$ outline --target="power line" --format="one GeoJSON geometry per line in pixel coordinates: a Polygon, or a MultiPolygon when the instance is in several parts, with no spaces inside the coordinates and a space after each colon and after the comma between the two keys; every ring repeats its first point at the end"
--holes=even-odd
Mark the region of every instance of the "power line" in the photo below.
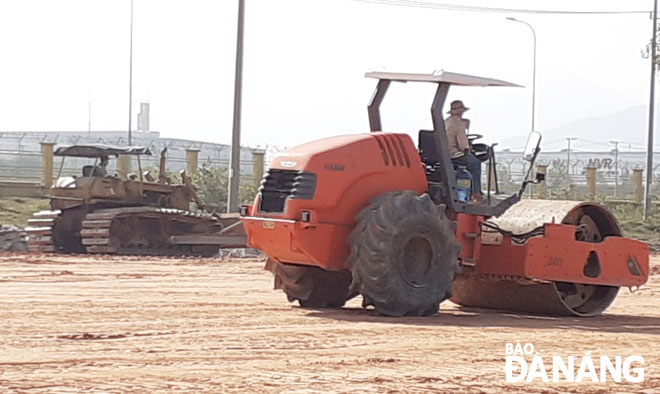
{"type": "Polygon", "coordinates": [[[563,139],[559,139],[561,140],[556,140],[544,142],[541,143],[545,146],[550,145],[560,144],[558,143],[564,144],[565,140],[563,139]]]}
{"type": "Polygon", "coordinates": [[[545,141],[542,143],[547,144],[554,144],[560,142],[564,143],[562,142],[565,140],[561,139],[557,139],[559,140],[545,141]]]}
{"type": "MultiPolygon", "coordinates": [[[[621,146],[626,148],[631,145],[633,150],[646,151],[646,145],[642,143],[634,142],[623,141],[619,140],[621,146]]],[[[611,147],[611,144],[595,141],[584,139],[578,137],[578,141],[585,143],[603,146],[611,147]]],[[[544,142],[543,144],[544,146],[556,144],[565,141],[563,140],[553,140],[555,141],[544,142]]],[[[660,145],[654,145],[655,148],[660,148],[660,145]]],[[[624,152],[623,148],[619,148],[620,152],[624,152]]]]}
{"type": "MultiPolygon", "coordinates": [[[[627,146],[625,145],[632,146],[636,146],[638,147],[633,147],[633,149],[638,149],[643,150],[645,151],[647,147],[646,144],[637,142],[622,141],[618,141],[624,146],[627,146]]],[[[660,145],[655,144],[654,147],[655,148],[660,148],[660,145]]]]}
{"type": "Polygon", "coordinates": [[[423,1],[401,0],[352,0],[360,2],[397,6],[445,10],[452,11],[475,12],[508,13],[534,14],[555,15],[613,15],[636,14],[648,14],[653,11],[635,10],[609,11],[582,11],[560,10],[544,10],[522,9],[517,9],[490,7],[468,6],[463,5],[447,4],[423,1]]]}
{"type": "Polygon", "coordinates": [[[630,145],[645,146],[645,144],[636,142],[622,141],[618,141],[622,144],[626,145],[630,145]]]}
{"type": "Polygon", "coordinates": [[[581,138],[579,138],[579,141],[588,143],[598,145],[610,147],[611,145],[611,144],[594,141],[589,140],[581,138]]]}

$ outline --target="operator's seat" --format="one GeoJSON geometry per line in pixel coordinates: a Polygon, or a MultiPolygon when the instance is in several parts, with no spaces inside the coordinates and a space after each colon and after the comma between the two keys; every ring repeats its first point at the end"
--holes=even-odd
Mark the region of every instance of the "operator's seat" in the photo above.
{"type": "Polygon", "coordinates": [[[439,157],[440,151],[439,147],[433,135],[434,131],[430,130],[420,130],[418,136],[418,148],[421,160],[427,166],[434,167],[441,164],[441,158],[439,157]]]}
{"type": "MultiPolygon", "coordinates": [[[[440,167],[442,163],[442,160],[440,156],[441,152],[436,140],[433,135],[434,131],[428,130],[420,130],[418,137],[418,148],[421,159],[426,166],[431,168],[432,172],[440,167]]],[[[467,166],[457,163],[452,160],[454,170],[458,170],[460,168],[464,169],[467,166]]],[[[428,175],[428,168],[427,173],[428,175]]]]}
{"type": "MultiPolygon", "coordinates": [[[[446,195],[448,189],[442,174],[443,170],[443,161],[441,156],[441,150],[434,135],[432,130],[420,130],[418,136],[418,148],[421,160],[424,164],[426,176],[429,187],[428,192],[434,202],[439,202],[446,201],[448,197],[446,195]]],[[[455,172],[458,166],[453,165],[455,172]]]]}
{"type": "Polygon", "coordinates": [[[86,165],[82,167],[82,173],[83,177],[88,177],[92,176],[92,171],[93,173],[94,166],[90,165],[86,165]]]}

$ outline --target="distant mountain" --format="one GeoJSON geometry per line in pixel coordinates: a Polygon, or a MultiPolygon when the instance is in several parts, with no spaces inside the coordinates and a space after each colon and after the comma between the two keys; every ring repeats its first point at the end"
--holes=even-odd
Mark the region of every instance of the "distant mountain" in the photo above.
{"type": "MultiPolygon", "coordinates": [[[[542,148],[547,151],[554,151],[566,149],[566,137],[578,137],[577,141],[572,142],[572,148],[583,150],[591,150],[604,151],[609,150],[613,147],[608,141],[613,140],[623,141],[620,147],[628,147],[628,143],[632,143],[632,148],[643,149],[646,139],[648,124],[648,118],[647,107],[642,105],[632,107],[622,111],[597,117],[590,117],[571,122],[548,130],[541,130],[544,136],[542,148]]],[[[504,139],[501,143],[501,147],[519,147],[524,137],[519,136],[504,139]]]]}

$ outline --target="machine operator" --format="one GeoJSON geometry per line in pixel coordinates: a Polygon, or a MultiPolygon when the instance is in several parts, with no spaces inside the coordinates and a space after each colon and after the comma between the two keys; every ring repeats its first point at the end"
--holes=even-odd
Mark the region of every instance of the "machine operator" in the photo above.
{"type": "Polygon", "coordinates": [[[92,176],[104,177],[107,176],[107,169],[108,161],[109,161],[107,156],[102,156],[98,165],[94,166],[92,174],[92,176]]]}
{"type": "Polygon", "coordinates": [[[483,200],[483,196],[481,186],[481,162],[475,155],[470,152],[470,145],[466,133],[466,125],[467,121],[463,119],[463,115],[469,108],[464,106],[463,102],[459,100],[454,100],[450,105],[449,117],[445,121],[445,125],[448,141],[448,150],[453,164],[465,166],[472,176],[472,199],[478,202],[483,200]]]}

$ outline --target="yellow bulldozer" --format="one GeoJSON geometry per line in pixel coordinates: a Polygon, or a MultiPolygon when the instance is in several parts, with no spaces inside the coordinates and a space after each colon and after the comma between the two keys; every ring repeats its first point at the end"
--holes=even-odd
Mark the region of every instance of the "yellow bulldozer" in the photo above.
{"type": "Polygon", "coordinates": [[[223,247],[244,247],[246,242],[243,228],[237,215],[219,214],[207,211],[185,171],[180,171],[181,183],[176,185],[165,174],[166,150],[161,153],[160,166],[157,181],[148,171],[142,172],[140,156],[152,154],[148,148],[135,146],[123,147],[98,144],[58,147],[54,154],[63,157],[57,181],[51,190],[50,210],[36,212],[26,228],[29,250],[40,252],[88,253],[154,255],[214,255],[223,247]],[[137,156],[140,173],[136,174],[109,175],[106,169],[109,159],[121,155],[137,156]],[[87,158],[94,163],[82,167],[80,176],[60,177],[65,157],[87,158]],[[197,206],[197,211],[189,209],[193,201],[197,206]]]}

